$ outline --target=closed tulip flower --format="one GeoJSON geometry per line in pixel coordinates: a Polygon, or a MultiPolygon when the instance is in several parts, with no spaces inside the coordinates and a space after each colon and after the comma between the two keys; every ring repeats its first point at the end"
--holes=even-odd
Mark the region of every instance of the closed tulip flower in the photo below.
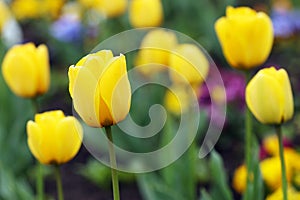
{"type": "Polygon", "coordinates": [[[125,55],[122,55],[114,57],[111,51],[107,50],[103,50],[96,53],[90,54],[81,59],[77,64],[70,67],[68,72],[69,78],[69,88],[70,94],[73,100],[73,104],[75,109],[83,120],[90,126],[95,127],[104,127],[113,125],[123,120],[129,112],[131,100],[131,90],[129,81],[127,75],[125,55]]]}
{"type": "Polygon", "coordinates": [[[148,27],[154,27],[159,26],[162,24],[163,20],[163,10],[161,0],[131,0],[130,6],[129,9],[129,20],[132,26],[137,28],[148,27]]]}
{"type": "Polygon", "coordinates": [[[169,65],[173,70],[170,71],[171,79],[176,83],[181,82],[185,79],[190,83],[193,85],[197,85],[202,83],[206,78],[209,70],[209,63],[206,57],[202,52],[196,45],[190,44],[181,44],[174,48],[172,53],[170,57],[169,65]]]}
{"type": "Polygon", "coordinates": [[[7,84],[12,91],[17,95],[21,97],[30,98],[43,94],[48,90],[50,82],[50,71],[48,50],[45,45],[40,45],[36,48],[31,42],[26,44],[13,46],[7,53],[4,58],[2,65],[2,71],[4,79],[7,84]]]}
{"type": "Polygon", "coordinates": [[[108,17],[116,17],[121,15],[125,13],[127,6],[128,0],[100,0],[99,4],[95,6],[100,10],[100,11],[108,17]]]}
{"type": "Polygon", "coordinates": [[[234,8],[229,6],[226,10],[226,16],[221,18],[216,21],[215,25],[215,29],[225,57],[228,62],[232,67],[240,69],[249,69],[260,65],[265,62],[269,55],[272,47],[274,35],[273,32],[272,23],[270,19],[266,14],[262,12],[258,12],[247,7],[242,7],[234,8]]]}
{"type": "Polygon", "coordinates": [[[250,110],[254,115],[261,123],[268,124],[280,124],[292,118],[294,110],[293,96],[289,79],[287,72],[283,69],[277,70],[273,67],[260,70],[253,78],[249,83],[246,88],[246,102],[250,110]]]}
{"type": "Polygon", "coordinates": [[[62,111],[59,110],[55,111],[50,111],[35,115],[35,121],[29,121],[27,124],[28,144],[31,151],[34,156],[40,163],[45,164],[62,164],[67,162],[73,158],[77,153],[81,145],[83,132],[80,124],[75,118],[70,116],[66,117],[62,111]]]}
{"type": "MultiPolygon", "coordinates": [[[[169,60],[171,53],[172,55],[172,50],[177,44],[177,40],[176,35],[172,32],[159,29],[158,29],[150,31],[150,32],[143,38],[140,49],[137,56],[136,63],[135,61],[136,66],[139,66],[147,64],[158,64],[166,66],[170,65],[169,64],[169,60]]],[[[148,75],[156,72],[157,71],[152,68],[148,68],[142,67],[141,66],[140,71],[146,75],[148,75]]],[[[157,68],[160,69],[164,69],[162,68],[157,68]]]]}

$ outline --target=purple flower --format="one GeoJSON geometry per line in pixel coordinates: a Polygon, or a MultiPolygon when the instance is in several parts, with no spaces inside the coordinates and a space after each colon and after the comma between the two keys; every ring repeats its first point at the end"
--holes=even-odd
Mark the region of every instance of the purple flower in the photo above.
{"type": "Polygon", "coordinates": [[[63,15],[63,16],[52,24],[51,28],[51,32],[52,36],[61,41],[68,42],[75,42],[81,39],[83,30],[81,22],[75,17],[74,17],[71,15],[63,15]]]}
{"type": "Polygon", "coordinates": [[[271,17],[273,25],[275,37],[286,38],[290,37],[297,33],[299,33],[300,29],[300,11],[298,10],[290,10],[292,11],[287,10],[283,10],[277,11],[279,10],[274,10],[271,15],[271,17]]]}

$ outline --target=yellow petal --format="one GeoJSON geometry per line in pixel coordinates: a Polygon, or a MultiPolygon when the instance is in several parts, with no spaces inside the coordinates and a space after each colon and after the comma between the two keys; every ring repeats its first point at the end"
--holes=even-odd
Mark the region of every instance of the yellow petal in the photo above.
{"type": "Polygon", "coordinates": [[[78,152],[80,148],[82,139],[83,133],[82,129],[78,121],[73,117],[67,117],[58,122],[56,130],[57,138],[58,138],[57,143],[57,150],[56,148],[57,154],[56,161],[59,165],[60,164],[67,162],[73,158],[78,152]]]}
{"type": "Polygon", "coordinates": [[[38,78],[37,80],[37,72],[35,64],[32,60],[34,58],[26,56],[26,53],[23,54],[18,52],[20,48],[12,48],[6,55],[3,62],[2,66],[2,70],[4,78],[6,82],[12,91],[17,95],[23,97],[32,97],[36,95],[38,78]]]}
{"type": "Polygon", "coordinates": [[[181,44],[176,47],[170,57],[170,67],[175,70],[178,74],[174,73],[174,71],[170,71],[172,80],[176,82],[182,82],[181,80],[185,79],[191,83],[192,84],[198,84],[202,83],[205,79],[208,73],[209,68],[209,64],[208,61],[205,56],[200,50],[197,46],[190,44],[181,44]],[[183,77],[178,77],[181,76],[183,77]]]}
{"type": "Polygon", "coordinates": [[[269,76],[266,74],[259,73],[248,83],[246,90],[246,101],[249,108],[256,118],[262,123],[270,124],[274,123],[277,124],[281,123],[283,110],[283,105],[284,101],[283,96],[283,92],[279,83],[274,77],[269,76]]]}
{"type": "Polygon", "coordinates": [[[294,107],[293,96],[290,81],[287,73],[284,69],[280,69],[279,71],[278,69],[278,80],[279,80],[282,87],[283,95],[284,99],[283,106],[283,117],[282,121],[286,121],[292,118],[294,113],[294,107]]]}
{"type": "MultiPolygon", "coordinates": [[[[131,90],[129,81],[127,75],[125,55],[121,55],[118,57],[114,57],[108,65],[107,69],[104,72],[100,80],[100,94],[101,98],[106,105],[110,112],[113,119],[105,119],[111,122],[111,120],[115,123],[117,123],[125,118],[129,112],[131,100],[131,90]]],[[[100,109],[100,116],[101,114],[101,106],[100,109]]]]}
{"type": "Polygon", "coordinates": [[[41,94],[45,93],[48,90],[50,82],[50,72],[49,59],[48,50],[46,46],[44,45],[39,45],[36,50],[36,54],[38,62],[36,68],[38,68],[38,73],[39,71],[38,78],[38,93],[41,94]]]}
{"type": "Polygon", "coordinates": [[[151,27],[160,26],[163,20],[163,11],[162,4],[160,0],[132,0],[130,4],[129,11],[129,20],[132,26],[138,28],[147,27],[151,27]]]}
{"type": "Polygon", "coordinates": [[[78,70],[76,79],[74,81],[73,100],[73,104],[75,109],[80,116],[84,121],[86,123],[90,126],[94,127],[98,127],[100,126],[98,117],[97,110],[96,108],[100,106],[95,102],[95,98],[97,89],[97,82],[98,82],[95,77],[89,69],[84,67],[77,67],[80,69],[78,70]]]}
{"type": "Polygon", "coordinates": [[[30,120],[27,124],[27,132],[28,138],[27,140],[29,148],[31,152],[37,160],[42,163],[45,163],[44,159],[43,161],[43,156],[40,155],[40,143],[42,135],[41,129],[38,126],[35,122],[31,121],[30,120]]]}
{"type": "Polygon", "coordinates": [[[69,92],[72,99],[73,97],[74,83],[75,83],[80,67],[76,67],[73,65],[71,66],[70,66],[68,71],[69,85],[69,92]]]}
{"type": "Polygon", "coordinates": [[[58,151],[57,153],[59,136],[56,130],[56,127],[60,120],[64,119],[64,114],[60,111],[50,111],[52,112],[48,112],[36,115],[35,120],[37,124],[41,130],[42,136],[40,142],[40,154],[43,160],[44,165],[45,164],[51,164],[56,163],[56,159],[58,156],[58,151]]]}

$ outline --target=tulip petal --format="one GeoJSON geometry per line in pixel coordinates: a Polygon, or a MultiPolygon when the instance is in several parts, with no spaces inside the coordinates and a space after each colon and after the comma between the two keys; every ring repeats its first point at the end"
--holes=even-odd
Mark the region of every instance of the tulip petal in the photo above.
{"type": "Polygon", "coordinates": [[[74,81],[73,100],[73,104],[75,109],[80,116],[84,121],[86,123],[90,126],[95,127],[100,127],[98,115],[96,112],[98,110],[96,109],[98,106],[94,101],[96,95],[97,87],[97,82],[98,82],[95,77],[89,69],[84,67],[74,67],[79,69],[76,79],[74,81]]]}
{"type": "Polygon", "coordinates": [[[83,131],[78,121],[73,117],[67,117],[63,119],[57,124],[56,132],[57,132],[57,155],[56,160],[58,164],[61,164],[67,162],[71,159],[76,155],[80,148],[83,135],[83,131]]]}
{"type": "Polygon", "coordinates": [[[38,80],[37,77],[37,73],[36,67],[32,61],[32,57],[27,57],[26,53],[20,54],[16,53],[15,51],[11,50],[6,55],[3,62],[2,69],[3,75],[5,80],[14,93],[20,96],[25,97],[31,97],[36,95],[36,89],[38,80]]]}
{"type": "Polygon", "coordinates": [[[292,117],[294,113],[294,107],[293,96],[290,81],[287,72],[283,69],[279,69],[277,75],[278,73],[278,80],[279,80],[282,87],[283,95],[284,99],[283,106],[284,108],[283,117],[282,121],[286,121],[292,118],[292,117]]]}
{"type": "Polygon", "coordinates": [[[44,45],[39,45],[36,50],[36,52],[37,60],[38,60],[36,68],[40,69],[39,70],[38,79],[38,91],[39,93],[43,93],[48,90],[50,82],[50,72],[49,59],[49,55],[47,47],[44,45]]]}
{"type": "MultiPolygon", "coordinates": [[[[113,122],[116,123],[122,120],[126,117],[128,113],[130,108],[131,98],[131,90],[129,81],[127,75],[125,55],[121,55],[118,57],[114,57],[108,65],[102,76],[100,80],[100,92],[101,98],[106,105],[110,112],[113,118],[113,122]]],[[[100,112],[101,115],[101,109],[100,112]]]]}
{"type": "Polygon", "coordinates": [[[256,118],[262,123],[270,124],[274,123],[278,124],[281,123],[283,110],[283,102],[284,104],[283,93],[281,87],[278,81],[273,77],[266,74],[259,73],[248,83],[246,90],[246,101],[249,108],[256,118]]]}
{"type": "Polygon", "coordinates": [[[61,118],[56,118],[57,114],[56,112],[53,116],[41,115],[39,120],[35,120],[42,132],[42,135],[40,143],[40,153],[44,160],[43,161],[44,164],[56,164],[56,159],[58,156],[58,152],[57,152],[59,136],[56,130],[56,127],[61,118]]]}
{"type": "Polygon", "coordinates": [[[27,140],[29,148],[32,153],[37,160],[42,163],[44,163],[46,162],[42,159],[45,158],[41,155],[40,154],[40,141],[42,136],[40,135],[42,134],[41,130],[35,122],[31,121],[30,120],[27,124],[27,132],[28,138],[27,140]]]}

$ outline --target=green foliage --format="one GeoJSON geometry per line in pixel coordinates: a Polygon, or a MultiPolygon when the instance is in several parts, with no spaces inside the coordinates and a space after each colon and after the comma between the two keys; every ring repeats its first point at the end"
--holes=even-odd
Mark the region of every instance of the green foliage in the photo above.
{"type": "Polygon", "coordinates": [[[224,168],[223,161],[221,157],[216,151],[212,151],[210,157],[209,164],[211,175],[211,182],[212,184],[210,190],[210,194],[212,198],[212,199],[225,200],[233,200],[233,197],[228,183],[228,179],[226,171],[224,168]]]}

